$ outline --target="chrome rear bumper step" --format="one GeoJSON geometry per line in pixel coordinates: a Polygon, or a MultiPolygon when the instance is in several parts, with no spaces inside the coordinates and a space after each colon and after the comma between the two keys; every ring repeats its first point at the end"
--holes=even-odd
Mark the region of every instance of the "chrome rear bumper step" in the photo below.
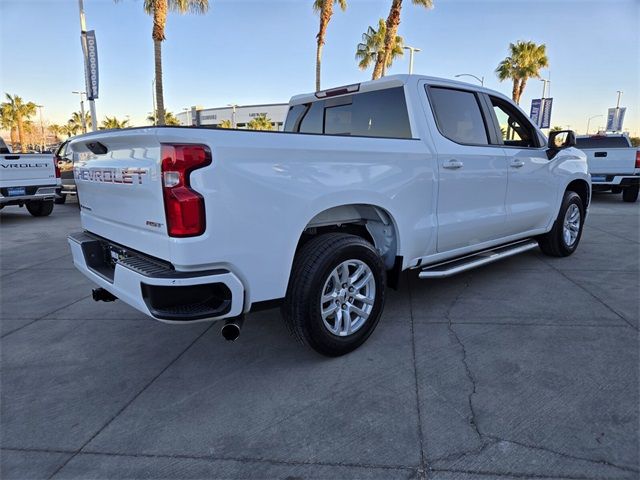
{"type": "Polygon", "coordinates": [[[442,278],[451,276],[469,270],[515,255],[531,250],[538,247],[538,243],[536,240],[528,239],[486,250],[476,253],[444,262],[428,266],[419,273],[419,278],[423,279],[430,278],[442,278]]]}

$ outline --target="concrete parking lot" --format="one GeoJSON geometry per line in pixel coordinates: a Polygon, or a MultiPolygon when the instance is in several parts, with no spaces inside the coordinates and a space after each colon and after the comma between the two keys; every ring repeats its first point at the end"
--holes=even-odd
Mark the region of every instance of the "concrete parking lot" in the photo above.
{"type": "Polygon", "coordinates": [[[276,309],[249,315],[239,341],[227,344],[219,334],[219,325],[168,326],[154,322],[120,302],[96,303],[90,299],[91,283],[73,269],[65,236],[80,229],[77,204],[57,205],[50,218],[33,218],[23,209],[10,207],[0,211],[1,379],[1,475],[2,479],[71,478],[205,478],[260,479],[355,478],[502,479],[506,478],[637,479],[639,475],[639,205],[623,203],[618,195],[600,194],[595,197],[580,248],[571,258],[553,259],[534,251],[448,280],[419,281],[414,275],[405,275],[401,290],[391,293],[379,327],[364,347],[342,358],[326,359],[297,344],[288,334],[276,309]]]}

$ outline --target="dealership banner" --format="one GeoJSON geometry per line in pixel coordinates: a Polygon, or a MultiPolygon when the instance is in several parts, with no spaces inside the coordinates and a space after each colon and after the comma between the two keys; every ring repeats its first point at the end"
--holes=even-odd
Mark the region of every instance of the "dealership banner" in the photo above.
{"type": "Polygon", "coordinates": [[[616,132],[617,131],[622,131],[625,116],[626,112],[626,107],[620,107],[616,108],[609,108],[608,110],[606,131],[616,132]]]}
{"type": "Polygon", "coordinates": [[[85,70],[86,91],[88,100],[98,99],[99,89],[98,58],[95,31],[91,30],[92,31],[82,32],[81,36],[81,40],[84,58],[85,70]]]}
{"type": "Polygon", "coordinates": [[[541,99],[533,99],[531,105],[530,118],[532,122],[536,125],[539,125],[540,113],[542,101],[541,99]]]}

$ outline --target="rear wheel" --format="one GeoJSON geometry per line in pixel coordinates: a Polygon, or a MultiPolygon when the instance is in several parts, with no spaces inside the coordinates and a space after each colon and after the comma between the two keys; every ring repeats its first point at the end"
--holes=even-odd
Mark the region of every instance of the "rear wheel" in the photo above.
{"type": "Polygon", "coordinates": [[[638,198],[640,186],[636,185],[631,187],[626,187],[623,191],[623,201],[633,203],[631,202],[636,202],[638,198]]]}
{"type": "Polygon", "coordinates": [[[572,191],[567,191],[564,196],[560,211],[551,231],[537,239],[541,249],[544,253],[551,256],[562,257],[571,255],[576,249],[581,238],[584,221],[584,208],[582,200],[578,194],[572,191]]]}
{"type": "Polygon", "coordinates": [[[46,200],[48,201],[29,202],[25,205],[27,209],[31,215],[37,217],[46,216],[50,215],[54,207],[54,200],[46,200]]]}
{"type": "Polygon", "coordinates": [[[301,341],[325,356],[339,356],[350,352],[366,341],[376,327],[383,309],[385,297],[386,272],[382,260],[373,246],[362,238],[352,235],[337,233],[330,233],[314,238],[301,248],[295,258],[286,298],[282,308],[282,313],[291,332],[301,341]]]}

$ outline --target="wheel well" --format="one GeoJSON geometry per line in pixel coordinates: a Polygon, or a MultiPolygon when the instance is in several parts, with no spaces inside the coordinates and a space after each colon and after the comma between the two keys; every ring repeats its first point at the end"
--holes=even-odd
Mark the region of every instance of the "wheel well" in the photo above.
{"type": "Polygon", "coordinates": [[[296,251],[312,238],[318,235],[331,232],[341,232],[356,235],[371,243],[379,252],[388,270],[392,269],[396,263],[398,240],[396,229],[391,216],[384,210],[376,206],[363,204],[355,204],[330,208],[318,214],[308,222],[299,239],[296,251]]]}
{"type": "Polygon", "coordinates": [[[589,205],[590,197],[590,191],[589,186],[587,182],[583,180],[575,180],[570,182],[565,191],[572,191],[578,194],[582,201],[585,212],[589,205]]]}

